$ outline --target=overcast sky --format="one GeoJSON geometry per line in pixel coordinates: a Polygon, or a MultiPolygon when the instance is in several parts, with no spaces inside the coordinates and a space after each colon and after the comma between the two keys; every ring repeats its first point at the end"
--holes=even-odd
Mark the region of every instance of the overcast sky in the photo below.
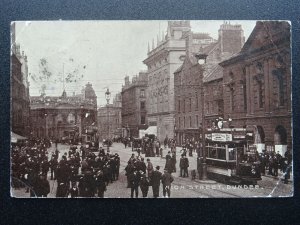
{"type": "MultiPolygon", "coordinates": [[[[63,89],[63,85],[60,81],[63,73],[66,79],[68,74],[72,77],[69,82],[65,83],[65,88],[69,96],[74,92],[79,93],[81,88],[88,82],[92,83],[98,98],[98,105],[105,105],[105,99],[104,93],[107,86],[111,89],[112,96],[121,91],[121,87],[124,82],[125,75],[133,76],[142,70],[146,70],[146,66],[141,62],[147,57],[148,43],[152,46],[152,39],[154,38],[156,44],[157,34],[161,39],[162,31],[166,33],[167,27],[167,21],[40,21],[32,22],[17,22],[16,27],[16,42],[20,44],[21,51],[24,51],[28,58],[28,62],[29,72],[36,81],[30,78],[30,96],[39,95],[42,84],[46,84],[46,95],[61,95],[63,89]],[[47,71],[49,76],[48,80],[44,79],[41,71],[47,71]],[[40,59],[45,59],[46,63],[41,66],[40,59]]],[[[218,30],[223,21],[191,21],[191,31],[209,33],[213,38],[218,39],[218,30]]],[[[231,24],[241,24],[243,29],[246,40],[255,26],[255,21],[230,21],[231,24]]]]}

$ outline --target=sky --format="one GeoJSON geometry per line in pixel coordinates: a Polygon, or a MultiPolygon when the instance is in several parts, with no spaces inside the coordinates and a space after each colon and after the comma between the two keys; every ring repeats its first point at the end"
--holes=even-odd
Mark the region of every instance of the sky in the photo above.
{"type": "MultiPolygon", "coordinates": [[[[148,42],[152,47],[152,39],[156,42],[158,34],[161,39],[162,32],[166,33],[167,27],[167,21],[152,20],[146,21],[109,21],[20,21],[16,22],[16,43],[20,44],[21,52],[23,50],[28,59],[28,68],[30,76],[29,80],[30,84],[30,95],[35,96],[40,95],[42,86],[44,86],[46,95],[53,96],[61,95],[64,87],[68,95],[78,94],[84,85],[89,82],[92,84],[97,96],[98,106],[105,105],[105,91],[108,86],[113,96],[120,92],[126,75],[131,77],[147,69],[142,60],[147,58],[148,42]],[[63,77],[68,80],[63,84],[63,77]]],[[[211,37],[218,39],[218,30],[220,26],[225,21],[191,21],[191,30],[195,32],[209,33],[211,37]]],[[[247,40],[255,25],[256,21],[226,21],[232,24],[241,24],[244,31],[244,35],[247,40]]]]}

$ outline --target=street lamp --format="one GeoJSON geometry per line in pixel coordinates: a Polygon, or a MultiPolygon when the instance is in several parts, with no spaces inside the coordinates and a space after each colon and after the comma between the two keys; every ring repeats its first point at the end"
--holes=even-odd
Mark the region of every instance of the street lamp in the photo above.
{"type": "Polygon", "coordinates": [[[207,170],[206,159],[205,140],[205,130],[204,111],[204,90],[203,79],[204,69],[203,65],[207,62],[206,61],[208,55],[204,53],[200,53],[195,55],[198,61],[198,63],[201,67],[201,83],[200,81],[201,87],[201,108],[202,126],[201,133],[202,139],[201,137],[202,145],[202,155],[203,159],[202,166],[202,180],[206,180],[207,178],[207,170]]]}
{"type": "Polygon", "coordinates": [[[105,98],[107,102],[107,109],[108,125],[108,138],[107,147],[107,151],[109,151],[109,139],[110,129],[109,125],[110,127],[109,122],[109,103],[111,95],[111,91],[110,93],[109,88],[107,88],[107,91],[105,93],[105,98]]]}

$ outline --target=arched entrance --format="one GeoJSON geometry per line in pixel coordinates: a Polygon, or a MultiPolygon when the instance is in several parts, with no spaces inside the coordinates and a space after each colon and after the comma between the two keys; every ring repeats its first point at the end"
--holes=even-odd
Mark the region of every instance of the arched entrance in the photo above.
{"type": "Polygon", "coordinates": [[[255,144],[258,152],[261,153],[265,150],[265,135],[264,130],[262,126],[256,126],[255,135],[255,144]]]}
{"type": "Polygon", "coordinates": [[[275,152],[277,153],[278,151],[283,156],[287,149],[287,134],[286,130],[282,125],[278,125],[275,130],[274,137],[275,152]]]}

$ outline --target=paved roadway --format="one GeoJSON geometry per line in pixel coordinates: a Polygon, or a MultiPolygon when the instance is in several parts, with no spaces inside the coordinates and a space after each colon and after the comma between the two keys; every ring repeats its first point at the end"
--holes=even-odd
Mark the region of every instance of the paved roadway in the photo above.
{"type": "MultiPolygon", "coordinates": [[[[171,188],[171,198],[226,198],[249,197],[280,197],[293,195],[293,186],[291,182],[288,184],[284,184],[280,179],[267,176],[263,176],[261,181],[258,181],[257,186],[238,186],[230,185],[214,182],[202,182],[197,179],[193,181],[189,178],[183,178],[179,177],[179,161],[181,153],[179,148],[177,148],[177,164],[176,162],[177,172],[172,174],[174,177],[174,181],[171,188]]],[[[119,143],[113,143],[113,145],[110,149],[111,153],[119,153],[121,161],[119,180],[108,185],[107,190],[104,195],[109,198],[130,198],[130,188],[126,188],[127,182],[124,169],[132,153],[138,154],[132,151],[130,147],[124,148],[124,145],[119,143]]],[[[157,157],[151,157],[150,159],[154,167],[158,165],[161,167],[161,171],[162,173],[165,163],[165,158],[157,157]]],[[[29,193],[25,193],[24,189],[20,189],[16,190],[12,190],[12,196],[19,197],[29,197],[29,193]]],[[[51,193],[47,197],[55,197],[56,189],[56,181],[49,180],[51,193]]],[[[189,170],[196,169],[196,154],[194,153],[193,157],[188,157],[190,164],[189,170]]],[[[69,146],[59,144],[58,147],[61,155],[69,149],[69,146]]],[[[149,187],[148,197],[153,198],[152,188],[149,187]]],[[[49,150],[50,153],[55,150],[53,145],[49,150]]],[[[167,149],[163,151],[163,155],[167,155],[167,149]]],[[[160,190],[160,196],[162,196],[162,184],[160,190]]],[[[139,197],[141,197],[141,192],[139,188],[139,197]]]]}

